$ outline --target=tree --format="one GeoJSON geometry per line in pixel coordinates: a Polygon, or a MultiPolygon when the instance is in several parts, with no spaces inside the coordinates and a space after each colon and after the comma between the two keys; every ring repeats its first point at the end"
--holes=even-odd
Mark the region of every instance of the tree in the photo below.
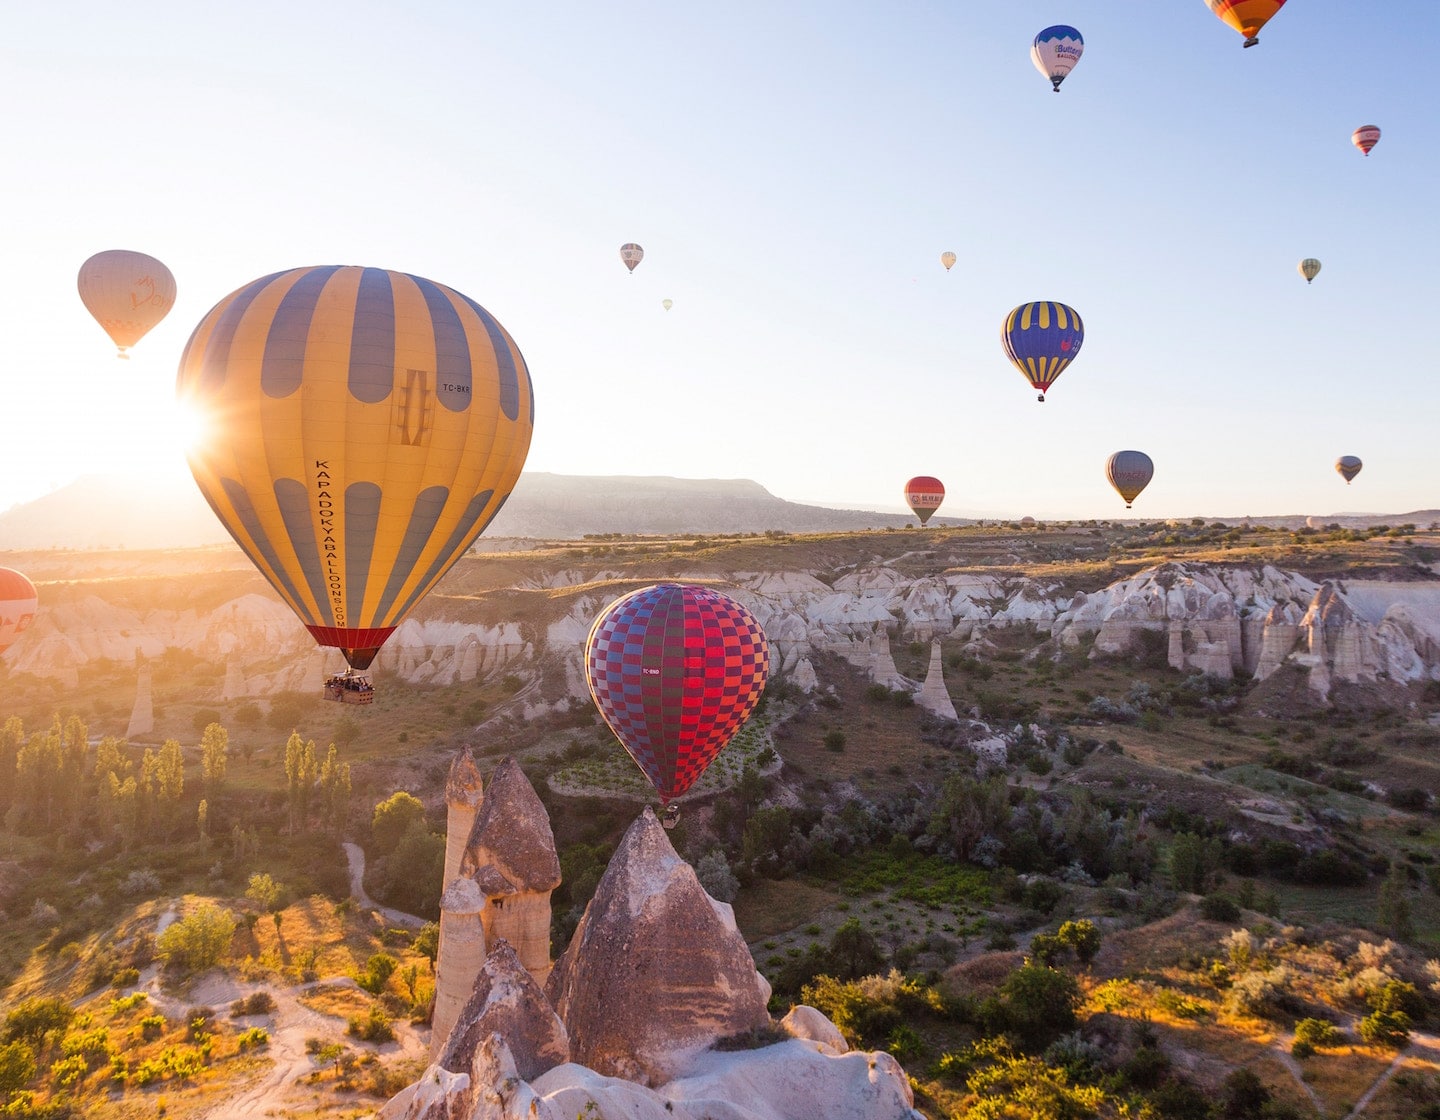
{"type": "Polygon", "coordinates": [[[249,876],[245,897],[266,912],[274,912],[282,907],[286,891],[284,885],[276,881],[268,873],[256,872],[249,876]]]}
{"type": "Polygon", "coordinates": [[[4,1025],[4,1039],[8,1042],[24,1040],[38,1047],[49,1033],[63,1031],[74,1018],[75,1012],[65,1001],[52,997],[31,997],[21,1002],[6,1014],[4,1025]]]}
{"type": "Polygon", "coordinates": [[[1083,965],[1089,964],[1098,952],[1101,944],[1101,934],[1094,922],[1088,919],[1063,922],[1056,935],[1059,942],[1072,950],[1079,962],[1083,965]]]}
{"type": "Polygon", "coordinates": [[[412,950],[426,957],[433,973],[438,952],[439,927],[437,922],[426,922],[416,934],[412,942],[412,950]]]}
{"type": "Polygon", "coordinates": [[[959,859],[968,860],[977,843],[986,835],[997,831],[1009,817],[1008,792],[1003,774],[998,774],[984,780],[978,780],[957,773],[946,780],[927,826],[927,834],[949,841],[959,859]]]}
{"type": "Polygon", "coordinates": [[[999,989],[999,994],[1005,1025],[1016,1034],[1027,1048],[1039,1049],[1063,1034],[1075,1029],[1080,998],[1079,986],[1073,977],[1063,971],[1028,961],[1008,976],[999,989]]]}
{"type": "Polygon", "coordinates": [[[183,794],[184,784],[184,764],[180,743],[174,739],[167,739],[162,745],[159,754],[154,757],[153,779],[157,805],[167,827],[173,823],[173,818],[183,794]]]}
{"type": "Polygon", "coordinates": [[[376,854],[383,856],[392,853],[413,825],[424,821],[424,805],[415,796],[403,791],[397,791],[384,801],[377,804],[373,811],[371,825],[372,843],[376,854]]]}
{"type": "Polygon", "coordinates": [[[383,875],[380,893],[389,904],[413,914],[428,915],[438,912],[444,867],[445,837],[430,830],[422,818],[414,820],[383,864],[383,875]]]}
{"type": "Polygon", "coordinates": [[[1206,840],[1193,833],[1185,832],[1176,836],[1171,853],[1171,865],[1172,877],[1177,889],[1204,895],[1211,879],[1220,865],[1220,844],[1215,839],[1206,840]]]}
{"type": "Polygon", "coordinates": [[[317,776],[314,740],[302,741],[298,732],[292,732],[286,744],[284,763],[289,789],[290,831],[304,831],[308,826],[310,798],[317,776]]]}
{"type": "Polygon", "coordinates": [[[228,731],[216,721],[205,725],[201,743],[202,769],[207,794],[214,795],[220,792],[225,784],[228,758],[228,731]]]}
{"type": "Polygon", "coordinates": [[[858,918],[852,917],[837,928],[830,941],[830,956],[835,976],[842,980],[853,980],[879,972],[885,966],[885,957],[876,938],[862,926],[858,918]]]}
{"type": "Polygon", "coordinates": [[[206,900],[184,917],[174,922],[161,933],[156,942],[157,955],[168,965],[186,972],[196,972],[212,967],[225,958],[237,926],[234,915],[206,900]]]}
{"type": "Polygon", "coordinates": [[[1377,921],[1381,929],[1400,940],[1407,940],[1413,937],[1415,932],[1410,903],[1406,895],[1407,879],[1404,867],[1393,863],[1379,890],[1377,906],[1377,921]]]}
{"type": "Polygon", "coordinates": [[[18,1040],[0,1046],[0,1097],[6,1096],[22,1089],[33,1079],[37,1071],[34,1052],[27,1043],[18,1040]]]}
{"type": "Polygon", "coordinates": [[[208,805],[208,800],[202,799],[199,803],[197,814],[197,829],[202,850],[208,849],[210,839],[208,805]]]}
{"type": "Polygon", "coordinates": [[[348,821],[351,792],[351,776],[350,763],[340,763],[336,745],[331,743],[325,762],[320,771],[320,784],[323,820],[326,828],[336,834],[343,833],[348,821]]]}

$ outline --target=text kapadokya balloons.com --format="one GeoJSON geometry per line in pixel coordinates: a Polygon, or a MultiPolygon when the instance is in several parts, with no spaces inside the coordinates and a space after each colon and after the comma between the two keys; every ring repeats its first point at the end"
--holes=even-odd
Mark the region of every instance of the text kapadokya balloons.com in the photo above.
{"type": "Polygon", "coordinates": [[[1051,301],[1036,301],[1019,305],[1007,315],[1002,325],[1002,344],[1007,357],[1039,393],[1038,400],[1044,402],[1045,394],[1078,354],[1084,338],[1084,325],[1074,310],[1063,304],[1051,301]]]}
{"type": "Polygon", "coordinates": [[[143,253],[124,250],[111,250],[95,254],[86,260],[79,270],[77,284],[82,303],[116,344],[119,358],[129,358],[127,351],[167,315],[176,298],[176,282],[170,270],[160,261],[143,253]]]}
{"type": "Polygon", "coordinates": [[[33,620],[38,604],[37,592],[32,582],[20,572],[6,567],[0,567],[0,655],[17,641],[33,620]]]}
{"type": "Polygon", "coordinates": [[[1145,452],[1131,450],[1124,450],[1113,453],[1106,462],[1105,473],[1108,481],[1126,503],[1126,509],[1130,508],[1133,501],[1151,481],[1153,476],[1153,462],[1145,452]]]}
{"type": "Polygon", "coordinates": [[[906,501],[923,527],[943,502],[946,490],[940,480],[932,476],[917,476],[910,479],[905,485],[904,492],[906,501]]]}
{"type": "Polygon", "coordinates": [[[609,726],[666,803],[686,792],[747,720],[759,702],[769,674],[769,650],[765,634],[749,610],[740,603],[708,587],[662,583],[629,593],[607,606],[592,625],[585,647],[585,672],[592,698],[609,726]]]}
{"type": "Polygon", "coordinates": [[[1348,485],[1361,471],[1363,464],[1359,458],[1353,455],[1343,455],[1335,462],[1335,470],[1344,478],[1348,485]]]}
{"type": "Polygon", "coordinates": [[[1374,125],[1363,125],[1354,131],[1351,138],[1352,144],[1367,157],[1376,145],[1381,137],[1381,129],[1374,125]]]}
{"type": "Polygon", "coordinates": [[[1284,5],[1287,0],[1205,0],[1207,7],[1222,21],[1246,37],[1243,46],[1247,48],[1257,44],[1259,31],[1284,5]]]}
{"type": "Polygon", "coordinates": [[[644,258],[644,249],[637,243],[625,243],[620,248],[620,257],[631,274],[644,258]]]}
{"type": "Polygon", "coordinates": [[[1321,270],[1322,266],[1320,260],[1313,258],[1306,258],[1301,261],[1297,267],[1300,274],[1306,279],[1307,283],[1311,283],[1321,270]]]}
{"type": "Polygon", "coordinates": [[[1058,93],[1062,82],[1080,59],[1084,48],[1083,38],[1076,28],[1065,25],[1056,25],[1045,28],[1036,35],[1032,43],[1031,58],[1037,69],[1052,82],[1053,91],[1058,93]]]}
{"type": "Polygon", "coordinates": [[[258,279],[221,300],[196,327],[181,358],[176,395],[197,414],[206,436],[187,454],[196,482],[223,525],[321,645],[340,648],[353,669],[365,669],[393,630],[475,540],[508,498],[524,464],[533,431],[534,405],[530,374],[518,349],[503,327],[474,300],[431,280],[376,268],[316,267],[289,270],[258,279]]]}

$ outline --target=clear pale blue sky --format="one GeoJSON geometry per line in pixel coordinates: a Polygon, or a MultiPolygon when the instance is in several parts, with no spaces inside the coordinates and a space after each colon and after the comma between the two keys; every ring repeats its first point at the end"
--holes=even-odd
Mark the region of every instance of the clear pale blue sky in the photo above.
{"type": "Polygon", "coordinates": [[[1435,0],[1290,0],[1250,51],[1197,0],[1013,0],[1003,3],[588,3],[156,2],[144,7],[85,1],[8,6],[0,58],[4,269],[0,269],[1,510],[90,472],[185,470],[170,433],[174,370],[189,330],[217,300],[252,278],[288,266],[341,263],[402,269],[449,284],[485,304],[518,340],[536,383],[537,425],[527,470],[754,479],[785,499],[897,511],[910,474],[937,474],[948,487],[942,514],[1104,518],[1125,512],[1100,473],[1109,452],[1134,446],[1153,455],[1157,477],[1133,510],[1142,517],[1407,510],[1437,506],[1437,124],[1435,0]],[[78,300],[74,273],[89,254],[108,247],[147,251],[168,263],[180,286],[175,308],[123,364],[78,300]],[[1085,317],[1085,348],[1042,405],[1000,352],[999,322],[1012,305],[1058,298],[1085,317]],[[1083,31],[1086,53],[1057,96],[1027,58],[1034,32],[1060,21],[1083,31]],[[1331,466],[1340,453],[1359,454],[1366,468],[1348,490],[1331,466]],[[1366,122],[1385,130],[1369,160],[1348,139],[1366,122]],[[648,254],[633,276],[617,257],[630,239],[648,254]],[[1295,270],[1306,255],[1325,265],[1309,288],[1295,270]],[[937,259],[948,248],[960,258],[948,275],[937,259]]]}

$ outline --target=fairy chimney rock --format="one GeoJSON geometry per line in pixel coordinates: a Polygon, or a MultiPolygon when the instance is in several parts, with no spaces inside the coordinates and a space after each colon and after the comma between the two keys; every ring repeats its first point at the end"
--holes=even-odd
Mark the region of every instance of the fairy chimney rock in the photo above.
{"type": "Polygon", "coordinates": [[[476,978],[483,967],[487,954],[487,942],[482,916],[488,901],[474,881],[460,876],[452,882],[441,897],[439,932],[436,966],[435,1001],[432,1016],[432,1054],[438,1053],[457,1021],[473,990],[476,978]]]}
{"type": "Polygon", "coordinates": [[[513,946],[520,961],[538,983],[543,984],[550,972],[550,893],[561,881],[560,867],[548,813],[515,759],[507,757],[496,767],[477,812],[460,860],[459,877],[474,880],[488,901],[481,915],[488,945],[503,938],[513,946]]]}
{"type": "Polygon", "coordinates": [[[954,720],[958,718],[954,705],[944,681],[941,645],[939,641],[932,641],[930,658],[927,676],[916,698],[916,702],[918,706],[941,718],[954,720]]]}
{"type": "Polygon", "coordinates": [[[152,734],[154,727],[152,692],[152,673],[148,664],[140,667],[138,675],[136,696],[126,731],[126,739],[152,734]]]}
{"type": "Polygon", "coordinates": [[[459,874],[463,852],[483,795],[482,779],[471,749],[468,745],[455,757],[450,768],[445,789],[445,798],[447,809],[447,829],[442,891],[450,885],[459,874]]]}
{"type": "Polygon", "coordinates": [[[569,1041],[564,1027],[530,973],[525,970],[510,944],[502,940],[493,948],[477,976],[471,994],[439,1054],[438,1063],[452,1073],[470,1073],[473,1084],[485,1084],[491,1063],[484,1042],[496,1033],[504,1038],[518,1076],[528,1081],[569,1060],[569,1041]]]}
{"type": "Polygon", "coordinates": [[[648,807],[623,837],[545,991],[569,1031],[573,1060],[600,1073],[648,1085],[664,1084],[693,1056],[722,1037],[768,1025],[768,991],[728,907],[706,895],[693,870],[676,853],[653,811],[648,807]]]}

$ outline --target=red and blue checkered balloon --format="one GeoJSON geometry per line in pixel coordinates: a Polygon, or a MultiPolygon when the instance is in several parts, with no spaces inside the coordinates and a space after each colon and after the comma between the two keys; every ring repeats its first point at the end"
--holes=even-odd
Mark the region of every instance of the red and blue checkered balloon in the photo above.
{"type": "Polygon", "coordinates": [[[768,641],[749,609],[719,592],[701,586],[662,584],[637,590],[613,602],[595,621],[586,642],[585,671],[591,695],[605,720],[666,803],[688,790],[750,716],[761,698],[769,673],[768,641]]]}

